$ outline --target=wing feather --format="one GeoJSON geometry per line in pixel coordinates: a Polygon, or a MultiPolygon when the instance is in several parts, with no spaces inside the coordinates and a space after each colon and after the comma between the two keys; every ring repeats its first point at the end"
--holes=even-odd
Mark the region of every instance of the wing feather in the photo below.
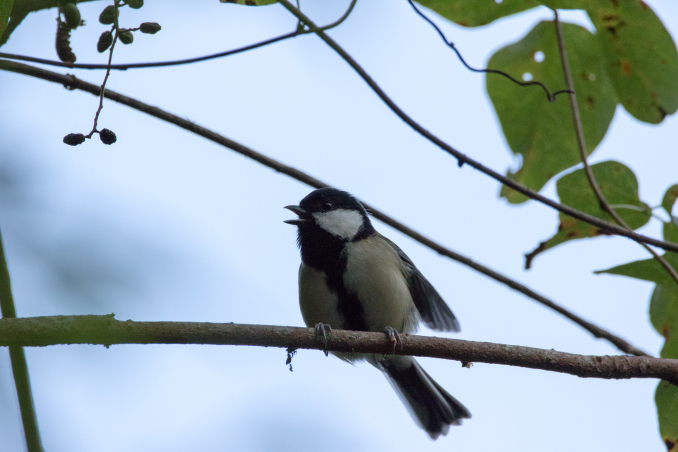
{"type": "Polygon", "coordinates": [[[427,326],[434,330],[460,332],[460,324],[449,307],[431,284],[416,267],[410,258],[394,243],[386,237],[381,236],[398,254],[408,272],[407,277],[409,290],[415,305],[427,326]]]}

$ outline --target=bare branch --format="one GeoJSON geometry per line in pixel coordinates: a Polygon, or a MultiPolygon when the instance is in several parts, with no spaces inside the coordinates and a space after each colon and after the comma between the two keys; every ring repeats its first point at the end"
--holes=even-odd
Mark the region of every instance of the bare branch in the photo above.
{"type": "MultiPolygon", "coordinates": [[[[439,253],[473,269],[519,292],[568,318],[598,338],[602,338],[610,342],[623,352],[640,356],[650,356],[623,339],[590,322],[585,320],[561,306],[514,280],[445,247],[417,232],[366,203],[362,202],[374,217],[427,247],[439,253]]],[[[208,129],[158,108],[107,89],[104,97],[112,100],[187,130],[254,160],[261,164],[315,188],[321,188],[329,185],[295,168],[286,165],[208,129]]],[[[78,89],[98,96],[100,92],[99,86],[83,81],[73,76],[60,74],[24,64],[4,60],[0,60],[0,69],[14,72],[61,84],[70,89],[78,89]]]]}
{"type": "MultiPolygon", "coordinates": [[[[588,152],[585,140],[584,133],[570,69],[565,42],[557,10],[554,9],[554,21],[560,57],[566,83],[569,93],[568,97],[581,160],[582,160],[586,176],[591,187],[602,209],[610,215],[616,223],[627,230],[633,230],[628,225],[608,202],[605,197],[597,182],[587,159],[588,152]]],[[[678,284],[678,274],[664,258],[646,244],[641,242],[637,242],[648,251],[661,266],[665,269],[674,281],[678,284]]]]}
{"type": "MultiPolygon", "coordinates": [[[[412,128],[433,143],[457,159],[459,166],[466,164],[532,199],[536,200],[565,214],[577,219],[598,227],[610,233],[627,237],[635,241],[647,243],[671,251],[678,252],[678,244],[659,240],[639,234],[554,201],[500,174],[465,155],[425,129],[402,110],[376,83],[354,59],[330,37],[322,31],[318,30],[316,34],[334,50],[350,65],[393,112],[412,128]]],[[[277,0],[289,11],[310,27],[315,28],[314,23],[303,13],[286,0],[277,0]]]]}
{"type": "MultiPolygon", "coordinates": [[[[5,58],[14,60],[27,61],[46,65],[79,69],[100,70],[98,69],[111,70],[120,70],[148,68],[174,66],[190,64],[224,57],[251,50],[301,35],[315,32],[317,29],[305,28],[300,28],[292,32],[252,44],[231,50],[203,56],[185,59],[168,61],[144,63],[110,64],[81,64],[79,63],[67,64],[60,61],[51,60],[28,56],[0,52],[0,58],[5,58]]],[[[336,27],[345,21],[353,10],[357,0],[353,0],[343,15],[335,22],[319,28],[319,30],[325,31],[336,27]]]]}
{"type": "MultiPolygon", "coordinates": [[[[12,345],[9,349],[13,376],[17,393],[26,443],[29,452],[43,452],[37,421],[25,354],[22,346],[12,345]]],[[[11,288],[10,277],[4,252],[4,248],[0,234],[0,310],[4,319],[15,318],[16,314],[11,288]]]]}
{"type": "MultiPolygon", "coordinates": [[[[36,317],[0,320],[0,346],[43,346],[63,344],[98,344],[108,346],[116,344],[192,344],[241,345],[322,350],[344,352],[392,354],[393,346],[383,333],[334,330],[327,336],[327,344],[318,339],[313,328],[255,325],[188,322],[150,322],[118,321],[112,315],[104,315],[36,317]]],[[[674,384],[678,383],[678,360],[627,356],[587,356],[529,347],[402,334],[402,346],[396,350],[396,354],[439,358],[460,361],[507,365],[565,373],[582,377],[610,379],[650,378],[663,379],[674,384]]]]}

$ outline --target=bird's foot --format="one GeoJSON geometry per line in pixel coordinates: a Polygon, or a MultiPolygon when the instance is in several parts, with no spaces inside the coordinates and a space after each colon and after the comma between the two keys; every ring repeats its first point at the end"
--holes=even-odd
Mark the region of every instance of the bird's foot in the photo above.
{"type": "Polygon", "coordinates": [[[402,349],[402,342],[399,334],[397,330],[393,327],[387,326],[384,330],[388,340],[393,346],[393,355],[395,355],[396,347],[398,344],[402,349]]]}
{"type": "MultiPolygon", "coordinates": [[[[327,334],[331,334],[332,330],[331,326],[328,324],[323,324],[322,322],[315,325],[315,332],[316,338],[323,341],[325,349],[327,346],[327,334]]],[[[324,349],[325,356],[328,356],[328,351],[324,349]]]]}

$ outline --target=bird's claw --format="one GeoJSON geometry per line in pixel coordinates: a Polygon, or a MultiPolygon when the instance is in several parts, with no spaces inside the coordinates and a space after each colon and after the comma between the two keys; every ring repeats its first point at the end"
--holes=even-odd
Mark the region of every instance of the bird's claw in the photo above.
{"type": "Polygon", "coordinates": [[[402,349],[402,343],[401,338],[397,330],[393,327],[387,326],[384,330],[388,340],[393,346],[393,353],[395,356],[396,346],[399,345],[402,349]]]}
{"type": "MultiPolygon", "coordinates": [[[[325,349],[327,348],[327,334],[332,332],[332,327],[328,324],[323,324],[322,322],[315,325],[315,332],[316,338],[323,341],[325,349]]],[[[328,350],[323,350],[326,356],[328,356],[328,350]]]]}

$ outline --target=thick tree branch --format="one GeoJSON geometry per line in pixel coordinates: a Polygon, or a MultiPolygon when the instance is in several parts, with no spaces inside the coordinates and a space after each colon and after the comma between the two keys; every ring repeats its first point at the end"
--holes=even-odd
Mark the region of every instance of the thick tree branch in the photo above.
{"type": "MultiPolygon", "coordinates": [[[[187,322],[150,322],[118,321],[112,315],[62,316],[4,319],[0,320],[0,346],[42,346],[62,344],[98,344],[108,346],[116,344],[192,344],[243,345],[365,353],[392,354],[394,345],[381,333],[334,330],[327,337],[327,346],[316,337],[314,328],[187,322]]],[[[397,348],[396,354],[439,358],[460,361],[507,365],[565,373],[582,377],[611,379],[656,378],[678,384],[678,360],[625,356],[586,356],[528,347],[401,334],[402,346],[397,348]]]]}
{"type": "MultiPolygon", "coordinates": [[[[610,342],[623,352],[640,356],[650,356],[623,339],[588,321],[514,280],[445,247],[415,231],[364,202],[362,202],[374,217],[427,247],[439,253],[473,269],[519,292],[568,318],[598,338],[602,338],[610,342]]],[[[287,175],[314,188],[328,187],[325,183],[301,171],[270,158],[243,145],[196,124],[158,108],[110,90],[105,90],[105,97],[109,99],[180,127],[252,159],[274,170],[287,175]]],[[[78,89],[98,96],[100,92],[99,86],[78,79],[73,76],[60,74],[24,64],[4,60],[0,60],[0,69],[14,72],[61,84],[70,89],[78,89]]]]}
{"type": "MultiPolygon", "coordinates": [[[[37,422],[27,364],[24,351],[22,346],[12,345],[9,349],[12,371],[18,398],[26,444],[29,452],[42,452],[43,450],[37,422]]],[[[10,277],[3,246],[2,238],[0,233],[0,310],[4,319],[15,318],[16,314],[11,288],[10,277]]]]}
{"type": "MultiPolygon", "coordinates": [[[[427,139],[457,159],[459,166],[466,164],[530,198],[542,203],[572,217],[598,227],[610,233],[627,237],[635,241],[647,243],[671,251],[678,252],[678,244],[667,242],[644,236],[570,207],[556,202],[500,174],[463,154],[427,130],[408,115],[391,99],[350,55],[323,31],[317,29],[316,34],[335,51],[351,66],[386,105],[407,124],[427,139]]],[[[317,28],[312,20],[286,0],[277,0],[281,4],[300,20],[312,28],[317,28]]]]}
{"type": "MultiPolygon", "coordinates": [[[[566,84],[569,91],[568,99],[572,115],[572,119],[580,155],[588,182],[599,203],[601,208],[611,216],[618,225],[630,231],[632,229],[615,210],[606,199],[596,180],[592,170],[587,159],[588,153],[581,119],[570,69],[565,42],[557,10],[554,10],[554,22],[560,57],[566,84]]],[[[641,242],[637,242],[649,252],[660,265],[664,268],[674,281],[678,284],[678,274],[664,258],[646,244],[641,242]]]]}

